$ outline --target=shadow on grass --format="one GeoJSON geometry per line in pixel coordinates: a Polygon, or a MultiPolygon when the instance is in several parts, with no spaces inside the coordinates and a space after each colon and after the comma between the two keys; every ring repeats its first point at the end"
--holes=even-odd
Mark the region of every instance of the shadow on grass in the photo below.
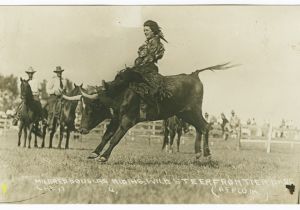
{"type": "Polygon", "coordinates": [[[64,147],[60,148],[56,147],[51,147],[53,148],[39,148],[42,149],[55,150],[68,151],[69,150],[74,151],[72,150],[79,151],[90,151],[93,149],[85,148],[71,148],[65,149],[64,147]]]}

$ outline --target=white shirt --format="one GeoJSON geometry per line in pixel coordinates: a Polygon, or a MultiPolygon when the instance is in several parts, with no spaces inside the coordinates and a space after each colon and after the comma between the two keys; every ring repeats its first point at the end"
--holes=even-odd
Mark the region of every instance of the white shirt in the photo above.
{"type": "Polygon", "coordinates": [[[66,87],[67,82],[66,79],[62,78],[61,78],[63,86],[63,88],[60,87],[60,78],[57,76],[55,76],[51,78],[47,85],[47,93],[50,94],[61,95],[63,91],[66,87]]]}
{"type": "Polygon", "coordinates": [[[231,118],[229,122],[231,127],[234,128],[236,128],[240,126],[240,119],[236,116],[238,115],[233,115],[235,116],[231,116],[231,118]]]}
{"type": "Polygon", "coordinates": [[[36,78],[35,78],[33,74],[33,78],[30,80],[28,75],[26,74],[25,74],[21,76],[23,77],[21,78],[26,78],[26,79],[28,82],[31,88],[32,92],[32,93],[34,96],[38,96],[39,94],[40,84],[36,78]]]}
{"type": "Polygon", "coordinates": [[[39,90],[40,86],[36,79],[31,79],[33,80],[29,80],[28,82],[31,88],[33,96],[34,95],[39,95],[39,90]]]}

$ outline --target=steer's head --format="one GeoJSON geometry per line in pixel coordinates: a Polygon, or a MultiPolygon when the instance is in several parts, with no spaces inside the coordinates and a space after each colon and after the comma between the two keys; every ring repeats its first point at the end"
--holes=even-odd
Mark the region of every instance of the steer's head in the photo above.
{"type": "Polygon", "coordinates": [[[82,113],[80,129],[79,129],[82,134],[87,134],[91,130],[94,128],[103,121],[111,117],[109,109],[104,106],[99,97],[97,93],[92,93],[90,94],[85,91],[81,89],[82,96],[82,113]]]}

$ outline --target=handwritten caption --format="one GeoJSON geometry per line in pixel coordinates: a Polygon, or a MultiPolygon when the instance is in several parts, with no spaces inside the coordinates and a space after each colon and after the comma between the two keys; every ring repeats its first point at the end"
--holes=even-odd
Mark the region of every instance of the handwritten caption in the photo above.
{"type": "Polygon", "coordinates": [[[115,189],[115,187],[122,186],[126,186],[133,185],[137,186],[154,185],[162,185],[166,186],[171,185],[189,185],[203,187],[210,187],[211,192],[214,196],[218,197],[222,194],[259,195],[259,193],[255,187],[262,187],[267,186],[269,187],[284,186],[293,182],[294,181],[288,178],[278,179],[247,179],[213,178],[209,179],[195,178],[176,178],[172,179],[164,178],[136,178],[130,179],[114,178],[110,179],[104,178],[93,179],[69,178],[48,178],[46,179],[35,179],[34,182],[37,190],[44,191],[49,191],[64,192],[67,185],[100,185],[107,186],[110,192],[118,193],[115,189]]]}

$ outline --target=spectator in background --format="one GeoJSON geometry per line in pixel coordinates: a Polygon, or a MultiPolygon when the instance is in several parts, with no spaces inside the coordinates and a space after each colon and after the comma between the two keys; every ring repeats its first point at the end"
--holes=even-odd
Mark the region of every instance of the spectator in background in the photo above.
{"type": "Polygon", "coordinates": [[[57,66],[55,70],[52,72],[56,73],[56,75],[52,77],[47,86],[47,91],[49,95],[48,104],[49,108],[48,109],[48,125],[49,125],[48,129],[52,131],[53,124],[54,126],[55,119],[59,119],[60,117],[62,105],[62,94],[66,92],[65,91],[67,85],[67,81],[62,76],[62,72],[65,70],[60,67],[62,66],[57,66]]]}
{"type": "Polygon", "coordinates": [[[233,109],[231,112],[231,116],[229,124],[231,129],[231,132],[235,135],[237,136],[239,134],[240,126],[240,120],[235,113],[235,112],[233,109]]]}
{"type": "Polygon", "coordinates": [[[223,138],[225,141],[227,140],[229,135],[229,131],[228,126],[229,126],[229,122],[224,113],[221,113],[221,117],[222,121],[221,126],[222,130],[222,134],[223,138]]]}
{"type": "Polygon", "coordinates": [[[255,127],[256,123],[255,118],[252,118],[251,125],[254,125],[255,127]]]}
{"type": "Polygon", "coordinates": [[[207,122],[209,123],[209,115],[206,111],[204,117],[207,122]]]}
{"type": "Polygon", "coordinates": [[[251,120],[252,119],[248,118],[247,123],[247,125],[251,125],[251,120]]]}
{"type": "Polygon", "coordinates": [[[280,125],[280,138],[284,138],[284,130],[286,127],[286,122],[283,118],[280,125]]]}

